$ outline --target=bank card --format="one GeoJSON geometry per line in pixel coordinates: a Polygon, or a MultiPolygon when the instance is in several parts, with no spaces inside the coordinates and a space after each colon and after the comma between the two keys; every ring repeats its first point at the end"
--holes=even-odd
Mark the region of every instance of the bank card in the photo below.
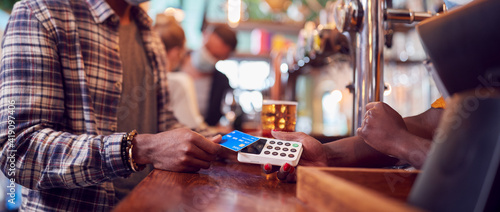
{"type": "Polygon", "coordinates": [[[246,147],[259,140],[259,138],[249,135],[239,131],[235,130],[230,133],[223,136],[221,141],[220,144],[224,147],[237,152],[246,147]]]}

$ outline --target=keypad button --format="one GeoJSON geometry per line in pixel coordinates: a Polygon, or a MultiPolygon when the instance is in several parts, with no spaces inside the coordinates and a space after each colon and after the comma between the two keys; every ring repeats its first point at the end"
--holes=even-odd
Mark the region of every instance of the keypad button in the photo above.
{"type": "Polygon", "coordinates": [[[293,154],[289,154],[288,157],[292,158],[296,155],[293,154]]]}
{"type": "Polygon", "coordinates": [[[291,152],[296,152],[298,150],[294,149],[291,149],[291,152]]]}
{"type": "Polygon", "coordinates": [[[298,144],[294,144],[291,146],[295,147],[299,147],[299,145],[298,144]]]}
{"type": "Polygon", "coordinates": [[[278,152],[273,152],[272,155],[276,156],[277,154],[278,156],[278,152]]]}
{"type": "Polygon", "coordinates": [[[292,144],[288,143],[285,143],[285,146],[290,146],[292,144]]]}
{"type": "Polygon", "coordinates": [[[283,142],[277,142],[278,145],[283,145],[283,142]]]}
{"type": "Polygon", "coordinates": [[[287,155],[285,153],[281,153],[280,156],[285,157],[287,155]]]}
{"type": "Polygon", "coordinates": [[[271,146],[267,146],[267,149],[273,149],[273,147],[271,146]]]}
{"type": "Polygon", "coordinates": [[[278,147],[275,147],[275,150],[280,150],[282,148],[278,147]]]}
{"type": "Polygon", "coordinates": [[[284,149],[283,147],[283,151],[288,151],[289,149],[285,147],[284,149]]]}
{"type": "Polygon", "coordinates": [[[264,154],[268,155],[269,153],[270,155],[270,151],[265,151],[264,154]]]}
{"type": "Polygon", "coordinates": [[[273,141],[268,142],[271,144],[275,144],[277,142],[273,141]]]}

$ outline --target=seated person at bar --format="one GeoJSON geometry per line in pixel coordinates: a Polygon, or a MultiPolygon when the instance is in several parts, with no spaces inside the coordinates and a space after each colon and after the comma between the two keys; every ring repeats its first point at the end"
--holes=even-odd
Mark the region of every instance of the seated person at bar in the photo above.
{"type": "Polygon", "coordinates": [[[109,211],[117,204],[112,179],[129,176],[147,163],[158,169],[187,172],[209,167],[220,149],[220,137],[208,139],[192,131],[182,128],[168,108],[169,101],[166,83],[166,54],[162,43],[152,30],[151,21],[145,12],[137,6],[142,0],[24,0],[17,3],[12,12],[2,44],[3,50],[0,73],[0,142],[2,149],[0,160],[4,174],[10,179],[23,186],[22,211],[109,211]],[[15,164],[14,168],[5,164],[15,164]]]}
{"type": "MultiPolygon", "coordinates": [[[[367,104],[364,120],[361,127],[357,129],[358,136],[355,136],[324,144],[322,144],[312,137],[300,132],[285,132],[273,131],[272,134],[275,138],[283,140],[298,141],[302,143],[304,149],[299,164],[306,166],[340,166],[363,167],[381,167],[392,166],[401,164],[409,164],[417,168],[421,168],[425,160],[431,144],[433,136],[445,107],[444,99],[441,97],[433,103],[431,108],[424,112],[416,116],[403,118],[393,109],[389,105],[379,102],[374,102],[367,104]]],[[[295,172],[295,168],[287,164],[278,169],[278,167],[272,167],[269,163],[263,166],[264,173],[269,173],[277,171],[279,180],[295,181],[296,177],[295,172]]]]}

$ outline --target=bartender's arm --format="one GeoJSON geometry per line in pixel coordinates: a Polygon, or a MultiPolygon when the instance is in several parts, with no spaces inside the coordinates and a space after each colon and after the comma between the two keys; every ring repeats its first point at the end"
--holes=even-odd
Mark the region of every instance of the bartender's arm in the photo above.
{"type": "MultiPolygon", "coordinates": [[[[272,134],[275,138],[283,140],[297,141],[302,143],[304,149],[300,160],[299,165],[310,166],[364,167],[379,167],[393,165],[397,163],[398,159],[386,155],[374,149],[365,143],[361,137],[357,136],[350,137],[336,141],[324,144],[321,143],[312,137],[302,132],[288,132],[272,131],[272,134]]],[[[269,173],[278,171],[278,177],[280,180],[295,181],[295,168],[286,164],[278,169],[267,164],[263,166],[264,173],[269,173]]]]}
{"type": "MultiPolygon", "coordinates": [[[[418,168],[422,165],[429,149],[432,137],[441,117],[444,106],[436,106],[434,103],[432,108],[421,114],[403,119],[394,111],[389,106],[382,103],[372,103],[367,106],[375,111],[383,111],[379,113],[375,113],[379,119],[375,119],[372,113],[369,119],[369,125],[365,123],[358,133],[367,138],[368,141],[359,136],[350,137],[326,144],[322,144],[315,139],[303,133],[294,133],[272,132],[274,137],[284,140],[289,140],[302,142],[304,146],[304,151],[299,165],[326,166],[377,167],[394,165],[400,161],[407,162],[418,168]],[[364,132],[363,127],[367,129],[364,132]],[[393,146],[399,146],[395,149],[393,146]]],[[[284,166],[279,169],[278,178],[291,181],[295,179],[294,173],[295,169],[288,166],[284,166]]],[[[263,166],[264,172],[269,173],[275,171],[270,165],[263,166]]]]}
{"type": "Polygon", "coordinates": [[[366,143],[375,149],[387,155],[390,155],[412,165],[419,169],[423,164],[430,148],[432,137],[439,122],[443,109],[432,108],[421,114],[403,119],[398,113],[387,104],[380,102],[373,102],[366,105],[367,112],[361,126],[357,131],[358,135],[363,138],[366,143]]]}

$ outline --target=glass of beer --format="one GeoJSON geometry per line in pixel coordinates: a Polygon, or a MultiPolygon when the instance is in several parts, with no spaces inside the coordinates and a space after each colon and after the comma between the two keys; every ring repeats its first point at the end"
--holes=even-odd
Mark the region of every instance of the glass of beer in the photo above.
{"type": "Polygon", "coordinates": [[[297,116],[297,107],[298,103],[293,101],[264,100],[263,102],[261,116],[262,132],[262,136],[272,138],[271,131],[274,130],[291,132],[295,131],[295,128],[297,116]]]}

